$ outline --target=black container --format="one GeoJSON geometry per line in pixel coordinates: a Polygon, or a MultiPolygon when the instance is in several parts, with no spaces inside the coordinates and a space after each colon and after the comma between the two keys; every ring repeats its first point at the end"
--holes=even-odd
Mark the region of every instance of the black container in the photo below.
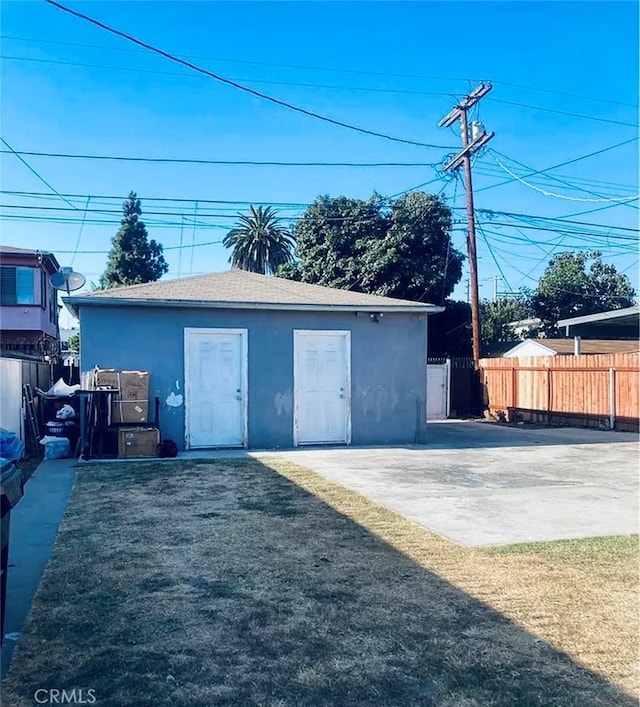
{"type": "Polygon", "coordinates": [[[46,432],[47,436],[62,437],[66,437],[66,427],[64,421],[51,421],[46,423],[46,432]]]}

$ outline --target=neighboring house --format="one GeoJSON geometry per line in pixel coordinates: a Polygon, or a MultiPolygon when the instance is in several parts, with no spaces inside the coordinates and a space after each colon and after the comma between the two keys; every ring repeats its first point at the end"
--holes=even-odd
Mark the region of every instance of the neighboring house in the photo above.
{"type": "Polygon", "coordinates": [[[640,351],[640,341],[626,340],[588,340],[577,337],[577,341],[573,339],[528,339],[519,343],[504,353],[501,357],[514,358],[537,356],[551,356],[562,355],[632,353],[640,351]]]}
{"type": "Polygon", "coordinates": [[[80,331],[78,327],[73,327],[71,328],[60,328],[61,359],[64,366],[69,367],[77,367],[79,364],[79,352],[76,351],[69,348],[69,341],[72,336],[79,335],[80,331]]]}
{"type": "Polygon", "coordinates": [[[59,270],[59,264],[52,253],[0,245],[0,348],[3,353],[38,359],[42,359],[45,355],[54,356],[58,353],[58,311],[57,294],[49,282],[49,276],[59,270]]]}
{"type": "Polygon", "coordinates": [[[526,318],[528,319],[518,320],[510,322],[506,325],[512,332],[516,339],[525,339],[525,338],[538,336],[538,332],[542,325],[541,319],[537,318],[526,318]]]}
{"type": "Polygon", "coordinates": [[[80,321],[82,368],[86,371],[95,367],[150,371],[150,397],[161,397],[160,426],[163,438],[173,439],[181,449],[227,447],[270,448],[314,444],[408,444],[426,440],[427,316],[443,311],[443,307],[329,288],[236,270],[226,272],[112,289],[63,299],[80,321]]]}
{"type": "Polygon", "coordinates": [[[636,341],[640,339],[640,307],[637,306],[588,315],[560,320],[556,324],[561,331],[564,327],[566,336],[578,336],[589,339],[632,339],[636,341]]]}

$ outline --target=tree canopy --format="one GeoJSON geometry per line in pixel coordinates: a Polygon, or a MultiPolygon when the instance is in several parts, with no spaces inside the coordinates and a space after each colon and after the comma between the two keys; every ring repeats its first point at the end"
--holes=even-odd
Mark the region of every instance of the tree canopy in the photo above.
{"type": "Polygon", "coordinates": [[[464,256],[453,247],[451,240],[451,213],[443,198],[421,192],[411,192],[396,199],[386,199],[375,193],[369,200],[323,196],[317,198],[295,224],[296,262],[281,267],[277,273],[281,276],[311,283],[387,296],[440,304],[450,295],[461,276],[464,256]]]}
{"type": "Polygon", "coordinates": [[[105,289],[119,286],[139,284],[157,280],[170,269],[164,258],[162,245],[154,240],[149,240],[145,224],[139,219],[142,213],[140,201],[135,192],[131,192],[128,198],[123,204],[123,215],[120,228],[117,233],[112,239],[112,247],[108,256],[107,267],[100,280],[101,287],[105,289]]]}
{"type": "Polygon", "coordinates": [[[632,306],[634,302],[635,292],[628,277],[617,272],[615,266],[602,262],[600,251],[584,252],[567,251],[554,256],[543,274],[532,297],[532,306],[534,314],[542,320],[544,331],[548,334],[556,333],[556,324],[559,319],[587,315],[632,306]]]}
{"type": "Polygon", "coordinates": [[[223,238],[223,246],[233,249],[229,260],[234,268],[262,274],[274,274],[280,266],[290,263],[293,259],[294,242],[290,233],[281,223],[277,216],[277,212],[271,207],[251,206],[249,215],[238,214],[239,221],[233,229],[223,238]]]}
{"type": "Polygon", "coordinates": [[[512,328],[507,325],[512,322],[533,317],[533,312],[531,302],[531,294],[524,290],[516,295],[501,298],[494,301],[484,301],[480,303],[481,340],[483,347],[490,347],[495,343],[512,342],[517,338],[512,328]]]}

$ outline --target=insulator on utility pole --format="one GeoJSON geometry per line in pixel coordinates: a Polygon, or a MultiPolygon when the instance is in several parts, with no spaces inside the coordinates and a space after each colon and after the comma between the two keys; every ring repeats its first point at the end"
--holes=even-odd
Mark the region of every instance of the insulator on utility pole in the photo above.
{"type": "Polygon", "coordinates": [[[444,165],[444,171],[454,171],[463,166],[466,196],[468,233],[467,238],[467,252],[469,263],[470,285],[470,299],[472,319],[472,336],[474,364],[477,368],[480,357],[480,325],[475,222],[471,167],[471,156],[477,152],[491,140],[495,133],[487,134],[481,121],[474,121],[469,125],[467,113],[476,103],[492,89],[492,85],[481,83],[475,90],[461,100],[439,123],[439,127],[449,127],[458,120],[460,121],[462,142],[462,150],[444,165]]]}

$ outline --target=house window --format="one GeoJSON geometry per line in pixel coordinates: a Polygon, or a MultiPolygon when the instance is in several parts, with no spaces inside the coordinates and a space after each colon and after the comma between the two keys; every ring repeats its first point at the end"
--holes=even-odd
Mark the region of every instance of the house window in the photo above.
{"type": "Polygon", "coordinates": [[[3,305],[32,305],[35,303],[34,294],[34,284],[33,269],[26,267],[0,266],[0,303],[3,305]]]}

